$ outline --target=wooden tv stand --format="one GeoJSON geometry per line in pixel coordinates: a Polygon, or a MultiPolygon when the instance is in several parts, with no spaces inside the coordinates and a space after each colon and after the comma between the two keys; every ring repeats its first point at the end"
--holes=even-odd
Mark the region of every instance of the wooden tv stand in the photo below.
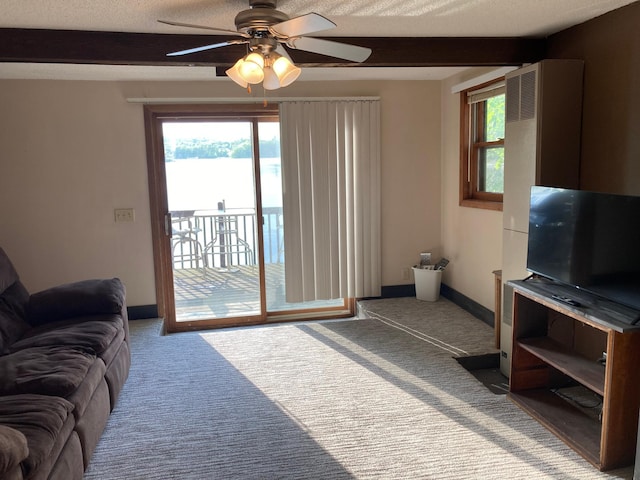
{"type": "Polygon", "coordinates": [[[628,325],[629,320],[638,312],[569,287],[560,285],[541,279],[534,278],[527,281],[513,281],[508,284],[513,287],[513,339],[509,398],[579,453],[600,470],[607,470],[634,464],[640,401],[640,325],[628,325]],[[580,305],[571,305],[556,299],[554,295],[573,299],[580,305]],[[603,356],[606,352],[606,362],[599,361],[603,356]]]}

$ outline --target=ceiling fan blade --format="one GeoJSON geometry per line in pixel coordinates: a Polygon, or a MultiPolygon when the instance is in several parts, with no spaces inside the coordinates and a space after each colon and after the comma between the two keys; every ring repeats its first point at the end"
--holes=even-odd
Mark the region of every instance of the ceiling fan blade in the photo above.
{"type": "Polygon", "coordinates": [[[230,35],[241,36],[245,38],[250,38],[250,35],[243,32],[238,31],[205,26],[176,22],[170,21],[158,20],[159,23],[161,23],[173,26],[178,26],[192,28],[204,29],[221,33],[219,34],[230,35]]]}
{"type": "Polygon", "coordinates": [[[208,50],[226,46],[247,43],[243,40],[233,40],[229,41],[220,43],[197,47],[180,51],[169,53],[165,56],[179,56],[208,50]]]}
{"type": "Polygon", "coordinates": [[[296,17],[274,25],[270,26],[269,29],[274,35],[284,37],[291,37],[300,36],[328,29],[335,28],[336,24],[328,19],[316,13],[310,13],[296,17]]]}
{"type": "Polygon", "coordinates": [[[281,56],[285,57],[292,63],[294,63],[285,47],[286,43],[281,42],[276,50],[276,53],[280,54],[281,56]]]}
{"type": "Polygon", "coordinates": [[[357,62],[362,62],[366,60],[373,51],[369,48],[336,42],[310,37],[300,37],[287,40],[287,45],[294,49],[302,50],[357,62]]]}

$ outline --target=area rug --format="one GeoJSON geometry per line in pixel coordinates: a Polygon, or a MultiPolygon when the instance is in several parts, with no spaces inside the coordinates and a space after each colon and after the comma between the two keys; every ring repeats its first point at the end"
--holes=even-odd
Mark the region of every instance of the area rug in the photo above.
{"type": "MultiPolygon", "coordinates": [[[[485,329],[448,301],[440,300],[431,307],[432,316],[414,325],[394,325],[386,319],[388,311],[375,318],[265,326],[161,336],[159,321],[133,321],[131,327],[133,364],[130,375],[84,478],[88,479],[392,479],[576,479],[631,478],[631,468],[602,474],[502,395],[493,395],[454,359],[451,349],[472,354],[489,353],[473,340],[456,339],[446,326],[471,333],[473,328],[485,329]]],[[[368,305],[371,313],[379,312],[383,305],[368,305]]]]}

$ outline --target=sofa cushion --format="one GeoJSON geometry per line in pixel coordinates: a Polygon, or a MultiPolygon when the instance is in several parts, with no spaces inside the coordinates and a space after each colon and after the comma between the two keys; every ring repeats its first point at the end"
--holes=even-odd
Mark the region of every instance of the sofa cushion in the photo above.
{"type": "Polygon", "coordinates": [[[26,311],[29,295],[24,285],[20,282],[19,277],[12,263],[2,248],[0,248],[0,354],[6,351],[7,347],[21,336],[27,330],[28,326],[25,322],[26,311]]]}
{"type": "Polygon", "coordinates": [[[54,346],[47,347],[36,347],[19,351],[8,355],[0,356],[0,395],[14,395],[28,393],[59,396],[66,397],[75,391],[82,382],[91,366],[95,361],[95,356],[78,348],[54,346]]]}
{"type": "Polygon", "coordinates": [[[121,311],[125,303],[125,287],[117,277],[110,279],[93,279],[61,285],[31,295],[28,306],[27,321],[32,325],[37,325],[75,317],[102,314],[117,314],[121,311]]]}
{"type": "Polygon", "coordinates": [[[56,442],[70,413],[73,409],[73,405],[66,400],[58,397],[38,395],[14,395],[0,397],[0,424],[10,427],[22,433],[26,438],[29,449],[29,456],[23,462],[25,478],[27,478],[42,465],[49,461],[49,457],[56,442]]]}
{"type": "Polygon", "coordinates": [[[7,288],[12,285],[17,281],[18,281],[19,277],[12,263],[7,255],[1,247],[0,250],[0,295],[2,295],[7,288]]]}
{"type": "Polygon", "coordinates": [[[25,321],[26,311],[26,307],[29,297],[28,292],[20,281],[16,280],[13,284],[4,289],[0,296],[0,354],[5,351],[14,342],[18,339],[30,328],[29,324],[25,321]]]}
{"type": "Polygon", "coordinates": [[[0,475],[4,472],[8,472],[14,468],[27,458],[29,452],[26,438],[23,433],[13,428],[4,425],[0,425],[0,475]]]}
{"type": "Polygon", "coordinates": [[[0,310],[0,355],[1,355],[7,352],[10,346],[23,336],[29,328],[29,324],[18,318],[12,317],[0,310]]]}
{"type": "Polygon", "coordinates": [[[26,315],[27,305],[30,297],[28,292],[20,280],[16,280],[13,284],[4,289],[4,290],[0,296],[0,310],[4,312],[10,316],[19,318],[25,321],[26,315]]]}
{"type": "Polygon", "coordinates": [[[116,315],[101,315],[84,318],[78,318],[74,321],[67,321],[44,325],[31,330],[20,340],[11,345],[10,351],[14,352],[28,348],[48,346],[70,346],[79,347],[94,354],[99,355],[106,350],[122,327],[123,323],[122,318],[116,315]]]}

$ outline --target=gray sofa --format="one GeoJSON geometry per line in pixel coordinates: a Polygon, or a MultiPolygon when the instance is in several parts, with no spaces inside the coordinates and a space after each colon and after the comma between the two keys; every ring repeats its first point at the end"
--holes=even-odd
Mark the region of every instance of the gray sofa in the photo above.
{"type": "Polygon", "coordinates": [[[128,375],[130,363],[129,335],[124,286],[118,278],[89,280],[63,285],[30,295],[21,282],[16,271],[4,251],[0,247],[0,480],[52,479],[69,480],[81,479],[128,375]]]}

